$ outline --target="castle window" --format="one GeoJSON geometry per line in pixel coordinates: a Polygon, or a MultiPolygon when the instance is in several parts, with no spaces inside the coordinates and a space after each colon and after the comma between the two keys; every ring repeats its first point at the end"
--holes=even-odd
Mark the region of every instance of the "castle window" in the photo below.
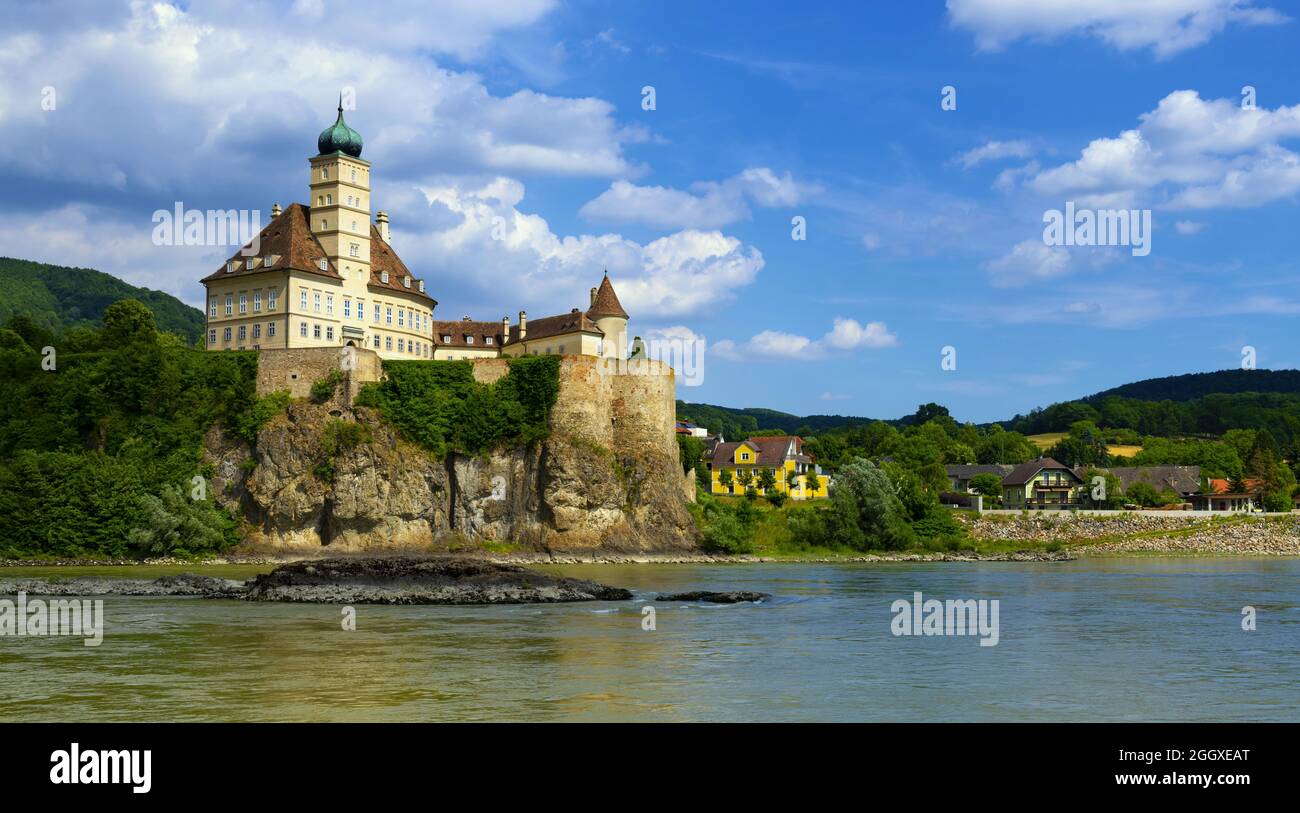
{"type": "Polygon", "coordinates": [[[213,296],[209,301],[209,316],[213,318],[217,317],[217,299],[213,296]]]}
{"type": "Polygon", "coordinates": [[[450,335],[444,334],[442,337],[442,341],[445,343],[450,343],[452,339],[450,335]]]}
{"type": "Polygon", "coordinates": [[[408,275],[403,277],[403,286],[410,289],[411,279],[408,275]]]}
{"type": "Polygon", "coordinates": [[[379,303],[375,303],[373,311],[373,323],[380,323],[381,313],[381,308],[379,303]]]}
{"type": "Polygon", "coordinates": [[[405,352],[404,339],[399,337],[397,343],[398,348],[398,352],[405,352]]]}
{"type": "Polygon", "coordinates": [[[277,309],[278,289],[270,289],[268,292],[268,296],[267,307],[268,311],[274,311],[277,309]]]}
{"type": "Polygon", "coordinates": [[[385,310],[386,323],[391,325],[393,322],[393,311],[391,307],[387,307],[385,310]]]}
{"type": "Polygon", "coordinates": [[[210,329],[208,333],[208,340],[209,344],[215,344],[217,340],[217,333],[216,329],[210,329]]]}
{"type": "Polygon", "coordinates": [[[233,297],[231,294],[227,294],[225,300],[225,306],[224,311],[226,316],[232,316],[232,309],[233,297]]]}
{"type": "Polygon", "coordinates": [[[262,294],[260,289],[253,292],[253,308],[254,312],[260,312],[262,308],[262,294]]]}
{"type": "MultiPolygon", "coordinates": [[[[328,271],[328,261],[325,257],[318,260],[318,266],[321,271],[328,271]]],[[[305,302],[304,305],[305,308],[305,302]]]]}
{"type": "Polygon", "coordinates": [[[260,323],[256,323],[253,325],[252,336],[255,340],[261,337],[261,327],[260,323]]]}
{"type": "Polygon", "coordinates": [[[558,354],[559,354],[563,355],[565,350],[565,346],[562,344],[558,346],[558,354]]]}
{"type": "Polygon", "coordinates": [[[351,230],[354,232],[358,231],[357,230],[357,221],[352,219],[351,224],[351,230]]]}
{"type": "Polygon", "coordinates": [[[332,194],[327,194],[326,197],[326,204],[328,205],[332,205],[332,194]]]}
{"type": "Polygon", "coordinates": [[[267,324],[267,337],[274,337],[276,334],[276,324],[273,322],[267,324]]]}
{"type": "Polygon", "coordinates": [[[399,327],[405,326],[404,314],[404,310],[399,308],[397,312],[397,323],[399,327]]]}
{"type": "Polygon", "coordinates": [[[324,205],[324,197],[320,195],[318,195],[318,205],[324,205]]]}
{"type": "Polygon", "coordinates": [[[229,260],[227,264],[227,273],[232,273],[236,270],[237,266],[237,262],[234,260],[229,260]]]}
{"type": "Polygon", "coordinates": [[[387,271],[383,271],[381,274],[381,283],[386,284],[389,282],[389,276],[387,271]]]}
{"type": "Polygon", "coordinates": [[[321,325],[318,323],[313,323],[313,338],[317,339],[321,339],[321,325]]]}
{"type": "Polygon", "coordinates": [[[313,292],[313,310],[317,313],[321,312],[321,294],[318,292],[313,292]]]}
{"type": "Polygon", "coordinates": [[[357,178],[357,173],[355,169],[351,169],[351,180],[356,182],[357,178]]]}
{"type": "Polygon", "coordinates": [[[328,167],[322,167],[321,173],[321,177],[324,181],[329,179],[329,171],[328,167]]]}
{"type": "MultiPolygon", "coordinates": [[[[350,207],[351,206],[353,202],[353,198],[350,194],[347,197],[347,203],[350,207]]],[[[353,221],[354,225],[353,228],[355,228],[355,221],[353,221]]]]}
{"type": "Polygon", "coordinates": [[[358,321],[364,321],[365,309],[365,301],[358,298],[357,305],[356,317],[358,321]]]}
{"type": "Polygon", "coordinates": [[[247,334],[247,325],[240,325],[238,328],[238,339],[241,341],[245,341],[247,334]]]}
{"type": "Polygon", "coordinates": [[[385,336],[385,349],[391,351],[392,349],[392,336],[385,336]]]}
{"type": "Polygon", "coordinates": [[[333,295],[326,295],[326,315],[333,315],[333,295]]]}
{"type": "Polygon", "coordinates": [[[300,310],[306,311],[307,307],[307,291],[304,287],[304,289],[300,289],[300,310]]]}
{"type": "Polygon", "coordinates": [[[244,315],[247,311],[247,295],[244,293],[239,293],[239,313],[244,315]]]}
{"type": "MultiPolygon", "coordinates": [[[[349,256],[354,257],[359,257],[359,251],[360,247],[358,243],[350,243],[349,248],[349,256]]],[[[355,223],[354,226],[355,229],[355,223]]]]}
{"type": "Polygon", "coordinates": [[[321,226],[322,230],[324,230],[328,229],[328,220],[329,219],[325,218],[321,220],[321,226]]]}
{"type": "Polygon", "coordinates": [[[485,336],[485,345],[494,345],[494,337],[490,336],[485,336]]]}
{"type": "Polygon", "coordinates": [[[351,317],[351,301],[349,297],[344,297],[343,302],[343,317],[346,319],[351,317]]]}
{"type": "Polygon", "coordinates": [[[326,339],[330,341],[334,340],[334,330],[333,326],[326,326],[326,339]]]}
{"type": "Polygon", "coordinates": [[[230,327],[225,327],[223,333],[223,341],[227,343],[231,341],[232,331],[230,327]]]}
{"type": "Polygon", "coordinates": [[[468,346],[474,344],[474,336],[470,335],[465,335],[465,342],[468,346]]]}
{"type": "Polygon", "coordinates": [[[304,321],[300,323],[300,337],[308,337],[308,324],[304,321]]]}
{"type": "Polygon", "coordinates": [[[380,349],[380,337],[377,333],[371,338],[373,339],[372,344],[375,349],[380,349]]]}

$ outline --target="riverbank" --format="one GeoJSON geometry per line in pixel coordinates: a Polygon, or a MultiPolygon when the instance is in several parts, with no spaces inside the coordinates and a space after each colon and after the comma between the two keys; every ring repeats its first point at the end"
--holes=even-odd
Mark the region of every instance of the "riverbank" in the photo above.
{"type": "MultiPolygon", "coordinates": [[[[766,545],[754,554],[692,553],[546,553],[495,546],[491,549],[444,551],[421,550],[405,552],[416,554],[440,553],[522,565],[635,564],[862,563],[889,562],[999,562],[1066,561],[1079,557],[1135,554],[1249,556],[1300,556],[1300,515],[1292,517],[1195,517],[1184,513],[1167,516],[1120,514],[1112,516],[1061,514],[975,516],[959,512],[969,535],[969,547],[950,551],[888,551],[784,550],[766,545]]],[[[203,568],[213,566],[273,567],[284,563],[337,556],[324,547],[319,552],[231,553],[199,559],[158,557],[141,560],[117,558],[0,559],[0,568],[53,568],[157,566],[203,568]]],[[[376,549],[374,553],[400,553],[376,549]]]]}

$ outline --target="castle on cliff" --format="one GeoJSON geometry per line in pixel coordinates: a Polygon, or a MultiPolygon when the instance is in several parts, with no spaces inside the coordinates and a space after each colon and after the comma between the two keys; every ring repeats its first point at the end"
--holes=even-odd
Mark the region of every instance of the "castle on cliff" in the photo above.
{"type": "Polygon", "coordinates": [[[317,154],[310,158],[309,203],[274,204],[270,223],[254,239],[203,280],[207,293],[206,348],[212,350],[354,347],[370,349],[384,359],[479,359],[544,354],[583,355],[609,359],[628,358],[627,313],[622,307],[607,274],[590,292],[589,308],[531,320],[520,309],[517,323],[475,321],[466,316],[456,322],[432,319],[437,303],[426,290],[426,281],[415,277],[392,248],[388,213],[377,211],[371,222],[371,163],[361,158],[363,137],[345,123],[341,101],[336,122],[318,135],[317,154]]]}

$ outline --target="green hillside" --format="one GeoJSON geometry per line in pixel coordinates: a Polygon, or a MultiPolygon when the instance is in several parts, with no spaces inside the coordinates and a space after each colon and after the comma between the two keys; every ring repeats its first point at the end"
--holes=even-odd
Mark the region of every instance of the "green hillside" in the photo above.
{"type": "Polygon", "coordinates": [[[1211,372],[1186,374],[1149,379],[1119,386],[1079,399],[1091,403],[1098,403],[1110,397],[1116,397],[1155,401],[1167,400],[1178,401],[1189,401],[1212,394],[1265,393],[1278,393],[1291,394],[1300,393],[1300,370],[1261,370],[1230,369],[1211,372]]]}
{"type": "Polygon", "coordinates": [[[136,298],[153,312],[158,330],[177,333],[192,343],[202,336],[205,320],[202,312],[163,292],[132,286],[106,273],[91,269],[66,267],[4,257],[0,257],[0,325],[14,315],[26,315],[39,325],[56,333],[78,325],[98,325],[107,306],[121,299],[136,298]]]}

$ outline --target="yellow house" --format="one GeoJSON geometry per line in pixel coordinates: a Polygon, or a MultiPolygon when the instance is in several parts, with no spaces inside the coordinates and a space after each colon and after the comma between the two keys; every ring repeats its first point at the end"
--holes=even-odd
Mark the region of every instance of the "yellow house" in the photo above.
{"type": "Polygon", "coordinates": [[[803,451],[803,438],[795,436],[773,436],[747,439],[743,441],[717,444],[704,461],[710,473],[711,494],[745,494],[747,487],[752,486],[760,496],[766,494],[768,490],[762,486],[763,471],[770,471],[775,482],[772,490],[797,500],[828,497],[827,481],[812,457],[803,451]],[[813,475],[817,480],[817,488],[811,488],[810,484],[813,475]]]}

